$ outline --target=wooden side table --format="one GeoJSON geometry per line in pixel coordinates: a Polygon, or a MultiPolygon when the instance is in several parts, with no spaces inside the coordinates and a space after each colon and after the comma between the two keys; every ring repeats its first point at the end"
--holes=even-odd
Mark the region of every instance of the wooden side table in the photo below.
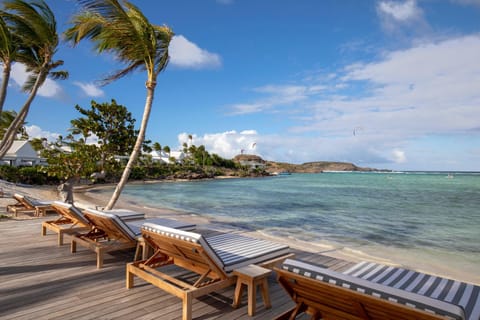
{"type": "Polygon", "coordinates": [[[243,285],[246,285],[248,290],[248,315],[252,317],[255,313],[256,307],[256,297],[257,285],[260,288],[266,310],[267,309],[271,308],[271,304],[268,289],[268,277],[272,272],[271,270],[255,265],[250,265],[234,270],[233,274],[237,276],[237,280],[233,304],[232,306],[236,308],[239,306],[243,291],[243,285]]]}

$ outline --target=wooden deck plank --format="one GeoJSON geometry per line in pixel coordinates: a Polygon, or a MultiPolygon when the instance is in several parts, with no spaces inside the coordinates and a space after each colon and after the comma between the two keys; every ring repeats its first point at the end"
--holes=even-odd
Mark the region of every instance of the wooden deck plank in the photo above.
{"type": "MultiPolygon", "coordinates": [[[[151,319],[180,319],[182,305],[179,299],[137,278],[132,289],[126,289],[125,278],[125,266],[133,257],[133,251],[122,251],[106,255],[104,269],[96,270],[96,254],[87,250],[80,250],[74,254],[70,253],[69,239],[66,235],[65,245],[58,248],[56,234],[40,235],[41,221],[52,220],[51,216],[46,218],[10,220],[0,221],[0,318],[5,319],[90,319],[94,318],[151,319]]],[[[243,297],[241,306],[236,310],[231,307],[234,290],[233,286],[194,300],[193,307],[193,315],[199,319],[269,319],[294,305],[272,275],[268,278],[272,305],[271,309],[265,309],[259,295],[257,303],[257,314],[251,318],[247,314],[246,297],[243,297]]],[[[296,250],[297,258],[328,266],[334,269],[346,269],[354,263],[296,250]]],[[[190,273],[172,268],[185,279],[190,279],[190,273]]]]}

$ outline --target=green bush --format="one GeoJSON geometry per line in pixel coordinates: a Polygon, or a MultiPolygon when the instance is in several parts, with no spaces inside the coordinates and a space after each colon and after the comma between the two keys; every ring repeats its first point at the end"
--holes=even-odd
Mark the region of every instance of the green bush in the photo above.
{"type": "Polygon", "coordinates": [[[134,167],[131,172],[129,178],[131,180],[141,180],[146,178],[147,176],[146,172],[146,168],[136,166],[138,167],[134,167]]]}
{"type": "Polygon", "coordinates": [[[54,184],[58,184],[59,180],[54,177],[50,177],[39,169],[42,168],[37,166],[33,167],[26,166],[24,167],[17,167],[6,165],[2,165],[0,168],[0,179],[6,180],[13,183],[18,183],[36,185],[54,184]]]}
{"type": "Polygon", "coordinates": [[[47,175],[43,173],[38,171],[36,167],[19,167],[18,169],[18,173],[19,181],[22,183],[34,185],[43,185],[47,183],[48,179],[47,175]]]}
{"type": "Polygon", "coordinates": [[[18,178],[18,168],[16,167],[11,166],[7,165],[1,165],[0,168],[0,179],[15,183],[19,182],[18,178]]]}

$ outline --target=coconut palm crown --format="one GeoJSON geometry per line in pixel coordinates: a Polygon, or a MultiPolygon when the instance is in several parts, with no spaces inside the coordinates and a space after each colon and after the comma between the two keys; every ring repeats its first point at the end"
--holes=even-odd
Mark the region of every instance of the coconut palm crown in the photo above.
{"type": "Polygon", "coordinates": [[[9,32],[10,36],[8,37],[6,32],[2,38],[2,48],[6,48],[10,45],[9,53],[14,56],[16,61],[24,64],[29,75],[22,88],[25,92],[29,93],[28,98],[7,130],[0,144],[0,158],[2,158],[10,148],[14,141],[19,128],[22,126],[28,114],[31,105],[39,89],[48,77],[55,79],[66,79],[69,74],[65,71],[52,71],[56,68],[64,64],[62,60],[52,60],[55,54],[59,43],[59,38],[56,29],[56,21],[53,13],[44,0],[34,0],[30,1],[22,0],[8,0],[3,2],[3,9],[0,13],[4,23],[2,29],[9,32]]]}

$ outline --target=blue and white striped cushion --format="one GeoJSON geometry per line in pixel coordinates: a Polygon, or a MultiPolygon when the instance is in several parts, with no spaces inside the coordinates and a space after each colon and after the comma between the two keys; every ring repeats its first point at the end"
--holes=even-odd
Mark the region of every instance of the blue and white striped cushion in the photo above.
{"type": "Polygon", "coordinates": [[[296,260],[287,259],[282,266],[282,269],[295,273],[314,279],[373,296],[389,301],[398,303],[450,318],[451,319],[465,319],[464,312],[462,308],[452,304],[403,290],[383,285],[337,272],[307,263],[296,260]]]}
{"type": "Polygon", "coordinates": [[[57,206],[62,207],[68,210],[69,210],[70,214],[76,218],[76,220],[81,221],[84,225],[88,225],[90,224],[89,222],[84,216],[80,209],[79,209],[71,204],[70,204],[63,202],[58,201],[54,201],[54,204],[57,206]]]}
{"type": "Polygon", "coordinates": [[[87,209],[88,214],[94,215],[104,219],[108,219],[112,222],[111,223],[117,226],[117,229],[122,231],[122,233],[130,238],[130,240],[137,240],[138,236],[139,236],[140,230],[137,230],[138,233],[135,233],[135,230],[130,229],[130,228],[121,218],[114,214],[100,211],[92,209],[87,209]]]}
{"type": "Polygon", "coordinates": [[[231,272],[235,269],[251,264],[257,264],[283,255],[289,252],[288,246],[268,241],[247,237],[241,235],[228,233],[206,238],[197,233],[183,231],[153,224],[145,223],[143,229],[177,239],[200,244],[214,262],[227,273],[231,272]]]}
{"type": "Polygon", "coordinates": [[[125,209],[113,209],[109,210],[101,210],[102,212],[114,214],[121,218],[123,221],[132,220],[145,219],[145,214],[143,213],[138,212],[125,209]]]}
{"type": "Polygon", "coordinates": [[[195,243],[199,243],[199,240],[203,237],[200,234],[192,232],[180,230],[165,226],[157,224],[147,222],[142,225],[141,229],[160,234],[164,236],[188,242],[195,243]]]}
{"type": "Polygon", "coordinates": [[[289,246],[265,240],[248,237],[232,233],[226,233],[206,238],[205,240],[209,247],[211,247],[226,273],[230,273],[234,270],[250,264],[258,264],[289,253],[289,246]]]}
{"type": "Polygon", "coordinates": [[[461,306],[465,311],[466,319],[473,320],[480,320],[480,286],[417,272],[411,270],[367,262],[361,262],[343,273],[377,283],[390,286],[450,303],[461,306]]]}

